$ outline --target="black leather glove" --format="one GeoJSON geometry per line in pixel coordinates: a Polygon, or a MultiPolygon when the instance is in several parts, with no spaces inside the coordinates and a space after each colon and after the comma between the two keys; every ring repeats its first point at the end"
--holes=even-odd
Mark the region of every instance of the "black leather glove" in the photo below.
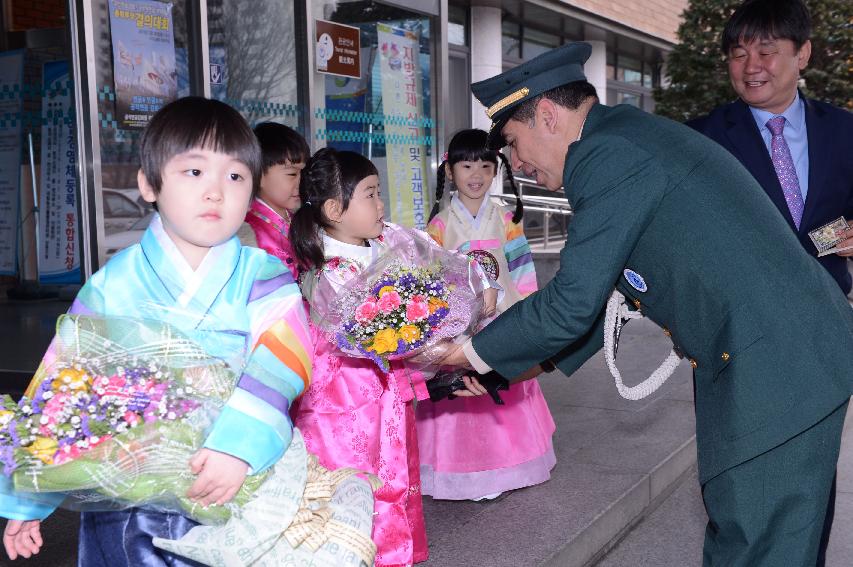
{"type": "Polygon", "coordinates": [[[464,371],[456,370],[451,372],[440,373],[426,382],[431,401],[437,401],[445,398],[450,399],[457,397],[452,392],[465,389],[463,375],[474,375],[496,404],[505,405],[498,392],[509,389],[509,381],[494,371],[484,374],[478,374],[471,371],[464,371]]]}

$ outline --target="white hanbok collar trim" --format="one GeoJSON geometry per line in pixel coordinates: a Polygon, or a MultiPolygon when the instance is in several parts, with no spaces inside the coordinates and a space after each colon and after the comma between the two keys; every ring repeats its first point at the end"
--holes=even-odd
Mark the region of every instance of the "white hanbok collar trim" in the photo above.
{"type": "Polygon", "coordinates": [[[368,240],[368,246],[361,246],[340,241],[330,236],[325,231],[321,231],[323,243],[324,257],[326,258],[341,257],[356,261],[364,267],[368,266],[380,253],[380,244],[375,240],[368,240]]]}
{"type": "Polygon", "coordinates": [[[150,228],[160,247],[175,269],[174,277],[182,290],[181,294],[176,299],[181,308],[187,306],[201,287],[213,267],[225,251],[225,243],[210,248],[197,269],[193,270],[170,236],[166,233],[159,214],[155,214],[150,224],[150,228]]]}
{"type": "Polygon", "coordinates": [[[485,217],[485,212],[490,202],[490,197],[487,193],[480,206],[476,216],[473,216],[461,200],[454,194],[451,198],[451,206],[455,208],[458,214],[474,228],[479,229],[480,225],[485,217]]]}

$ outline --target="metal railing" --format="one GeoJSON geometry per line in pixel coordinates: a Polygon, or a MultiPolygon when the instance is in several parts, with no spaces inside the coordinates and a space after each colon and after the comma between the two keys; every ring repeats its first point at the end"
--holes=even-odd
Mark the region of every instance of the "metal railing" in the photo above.
{"type": "MultiPolygon", "coordinates": [[[[525,213],[538,213],[542,215],[542,248],[546,249],[550,246],[551,228],[551,221],[554,216],[559,217],[562,222],[561,231],[565,237],[566,226],[573,213],[572,207],[563,196],[550,196],[529,194],[533,192],[547,192],[547,189],[532,180],[516,176],[515,180],[520,194],[523,198],[525,213]]],[[[513,207],[518,199],[511,192],[490,196],[503,205],[513,207]]],[[[525,233],[531,244],[538,243],[538,238],[534,231],[529,231],[525,222],[525,233]]]]}

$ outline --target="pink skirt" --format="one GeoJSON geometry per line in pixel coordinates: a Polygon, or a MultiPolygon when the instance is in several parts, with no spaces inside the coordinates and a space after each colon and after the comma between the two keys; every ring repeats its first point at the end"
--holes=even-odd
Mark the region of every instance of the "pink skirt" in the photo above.
{"type": "Polygon", "coordinates": [[[499,392],[506,405],[496,405],[489,396],[467,397],[432,402],[428,400],[417,402],[417,427],[422,493],[438,499],[458,500],[479,498],[492,494],[542,483],[550,478],[550,472],[556,462],[552,442],[555,425],[537,381],[534,379],[512,385],[509,390],[499,392]]]}

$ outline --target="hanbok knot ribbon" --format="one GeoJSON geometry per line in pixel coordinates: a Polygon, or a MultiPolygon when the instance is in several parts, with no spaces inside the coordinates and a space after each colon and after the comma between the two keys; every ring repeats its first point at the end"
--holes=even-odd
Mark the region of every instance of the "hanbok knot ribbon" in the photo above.
{"type": "Polygon", "coordinates": [[[376,545],[371,539],[347,524],[333,519],[333,511],[329,504],[336,489],[348,478],[362,473],[374,491],[381,487],[382,483],[375,475],[365,473],[353,468],[344,468],[331,471],[322,466],[315,455],[309,454],[307,466],[307,479],[300,506],[291,523],[282,534],[288,543],[294,548],[304,545],[315,551],[330,539],[335,540],[358,552],[367,565],[372,565],[376,550],[376,545]]]}

